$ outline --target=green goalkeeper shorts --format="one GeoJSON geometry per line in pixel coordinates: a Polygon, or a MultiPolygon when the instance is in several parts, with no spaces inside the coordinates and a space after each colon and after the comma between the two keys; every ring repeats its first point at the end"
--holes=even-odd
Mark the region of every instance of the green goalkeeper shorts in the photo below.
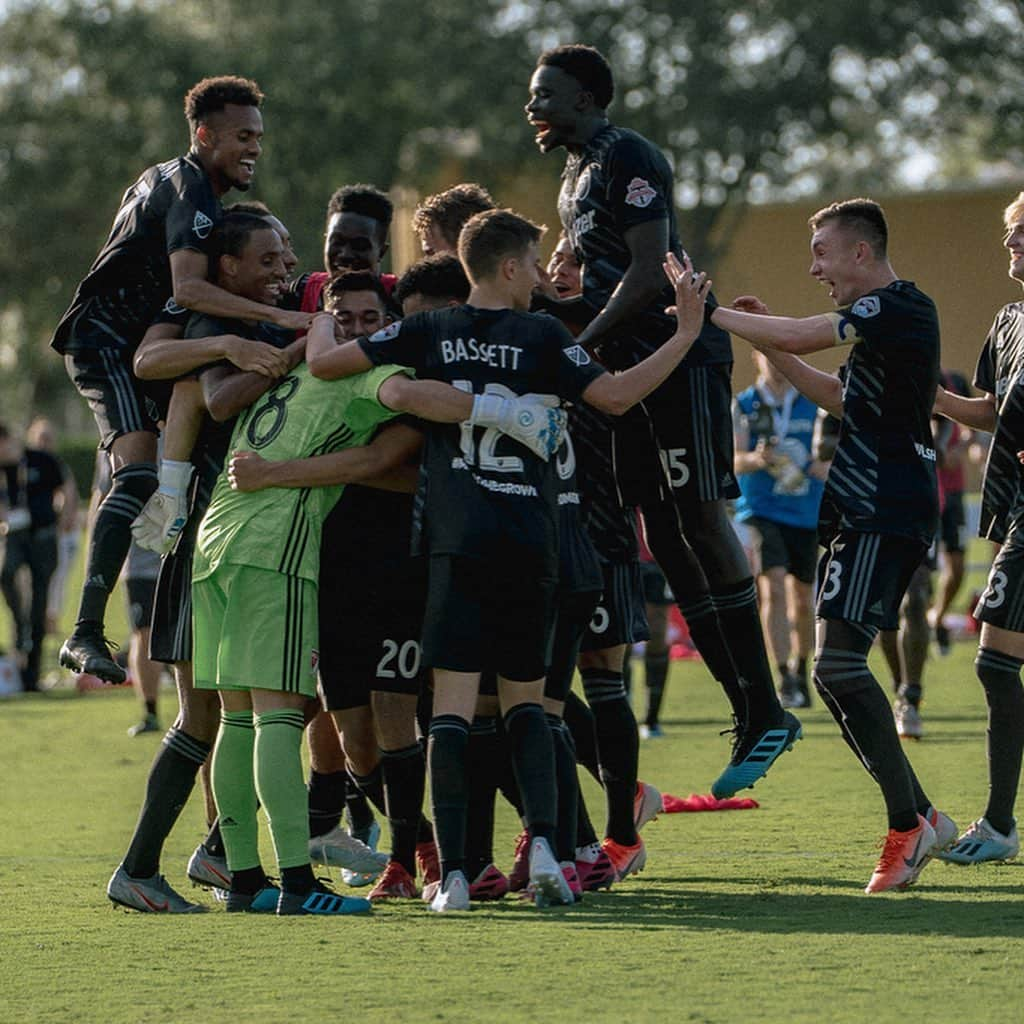
{"type": "Polygon", "coordinates": [[[192,583],[193,627],[193,672],[196,687],[208,689],[268,689],[313,696],[317,693],[318,633],[317,586],[312,581],[246,565],[221,564],[210,576],[192,583]]]}

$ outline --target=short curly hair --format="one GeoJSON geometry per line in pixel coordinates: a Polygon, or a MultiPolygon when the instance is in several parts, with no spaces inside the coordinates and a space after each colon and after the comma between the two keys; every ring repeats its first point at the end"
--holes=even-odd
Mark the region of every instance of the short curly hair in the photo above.
{"type": "Polygon", "coordinates": [[[413,231],[423,235],[432,225],[436,226],[447,243],[454,249],[457,245],[459,234],[463,226],[472,215],[496,208],[496,203],[486,188],[477,183],[460,183],[444,191],[427,197],[417,206],[412,219],[413,231]]]}
{"type": "Polygon", "coordinates": [[[186,94],[184,100],[184,112],[192,131],[211,114],[221,111],[229,104],[260,107],[263,99],[264,95],[255,81],[237,76],[219,76],[204,79],[194,85],[186,94]]]}
{"type": "Polygon", "coordinates": [[[335,213],[353,213],[370,218],[382,224],[386,231],[390,227],[393,217],[393,204],[387,194],[376,187],[368,184],[351,184],[337,189],[330,198],[327,209],[328,221],[335,213]]]}
{"type": "Polygon", "coordinates": [[[430,299],[467,301],[470,291],[470,284],[462,265],[456,257],[450,254],[438,254],[421,259],[409,267],[402,275],[398,281],[394,291],[394,300],[401,305],[412,295],[420,294],[430,299]]]}
{"type": "Polygon", "coordinates": [[[580,44],[567,44],[544,51],[538,59],[537,66],[554,66],[576,79],[584,90],[592,94],[595,105],[602,110],[606,109],[611,103],[614,97],[614,79],[609,63],[600,51],[593,47],[580,44]]]}

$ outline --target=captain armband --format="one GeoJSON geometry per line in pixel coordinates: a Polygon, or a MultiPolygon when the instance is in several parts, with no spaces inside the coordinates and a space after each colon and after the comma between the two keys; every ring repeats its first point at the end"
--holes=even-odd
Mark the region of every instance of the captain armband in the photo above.
{"type": "Polygon", "coordinates": [[[854,323],[840,313],[831,312],[824,315],[832,327],[833,345],[837,346],[855,343],[864,339],[858,334],[854,323]]]}

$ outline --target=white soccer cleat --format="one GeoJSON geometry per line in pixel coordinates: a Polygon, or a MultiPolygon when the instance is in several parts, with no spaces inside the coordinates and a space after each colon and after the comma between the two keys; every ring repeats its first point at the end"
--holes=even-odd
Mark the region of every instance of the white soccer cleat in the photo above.
{"type": "Polygon", "coordinates": [[[529,857],[530,875],[528,890],[533,895],[535,904],[539,909],[553,904],[573,905],[575,898],[567,880],[546,839],[538,837],[531,842],[529,857]]]}
{"type": "Polygon", "coordinates": [[[207,908],[203,905],[191,903],[179,895],[159,873],[148,878],[140,879],[130,878],[122,865],[117,868],[107,885],[107,895],[112,902],[144,913],[169,913],[176,914],[205,912],[207,908]]]}
{"type": "Polygon", "coordinates": [[[178,536],[188,520],[189,508],[187,491],[174,496],[157,490],[151,497],[131,526],[133,539],[139,546],[160,554],[165,554],[173,548],[178,536]]]}
{"type": "Polygon", "coordinates": [[[924,736],[923,722],[918,708],[901,698],[894,703],[893,710],[898,735],[903,739],[912,739],[919,740],[924,736]]]}
{"type": "Polygon", "coordinates": [[[638,780],[634,801],[634,821],[637,832],[649,822],[656,819],[658,814],[663,810],[662,794],[653,785],[638,780]]]}
{"type": "MultiPolygon", "coordinates": [[[[374,879],[386,866],[388,858],[386,854],[376,852],[369,846],[351,835],[339,825],[323,835],[311,838],[309,842],[309,854],[312,863],[330,867],[338,867],[351,873],[371,875],[374,879]]],[[[366,882],[358,884],[370,884],[366,882]]]]}
{"type": "Polygon", "coordinates": [[[956,839],[959,831],[956,825],[949,816],[931,806],[925,818],[935,831],[936,838],[931,855],[938,856],[951,847],[956,839]]]}
{"type": "Polygon", "coordinates": [[[948,862],[964,865],[1004,861],[1016,857],[1020,848],[1019,834],[1015,825],[1007,836],[995,830],[985,818],[981,818],[971,824],[963,835],[947,850],[936,855],[941,859],[948,862]]]}
{"type": "Polygon", "coordinates": [[[429,904],[430,912],[441,913],[457,911],[469,911],[471,907],[470,903],[469,884],[464,873],[460,871],[453,871],[441,886],[439,885],[429,904]]]}

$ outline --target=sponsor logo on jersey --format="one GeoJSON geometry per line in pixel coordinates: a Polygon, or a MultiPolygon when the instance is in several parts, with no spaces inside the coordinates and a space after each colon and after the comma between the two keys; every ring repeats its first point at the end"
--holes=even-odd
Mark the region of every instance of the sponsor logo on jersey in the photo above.
{"type": "Polygon", "coordinates": [[[595,211],[591,210],[574,218],[570,240],[575,248],[578,248],[578,238],[592,230],[595,225],[595,211]]]}
{"type": "Polygon", "coordinates": [[[397,337],[400,332],[401,321],[397,321],[374,333],[369,337],[369,341],[375,343],[383,342],[391,340],[397,337]]]}
{"type": "Polygon", "coordinates": [[[173,297],[168,299],[163,308],[164,312],[170,315],[179,315],[184,314],[187,312],[186,308],[181,306],[174,301],[173,297]]]}
{"type": "Polygon", "coordinates": [[[869,318],[878,315],[881,309],[881,304],[878,296],[870,295],[858,299],[851,307],[851,312],[855,315],[864,318],[869,318]]]}
{"type": "Polygon", "coordinates": [[[626,204],[645,209],[657,197],[658,193],[647,180],[635,176],[628,184],[625,200],[626,204]]]}
{"type": "Polygon", "coordinates": [[[579,367],[588,365],[591,361],[590,357],[583,347],[578,344],[563,350],[565,356],[575,365],[579,367]]]}
{"type": "Polygon", "coordinates": [[[213,227],[213,221],[201,211],[197,210],[194,216],[193,225],[193,231],[198,238],[203,239],[208,237],[213,227]]]}

